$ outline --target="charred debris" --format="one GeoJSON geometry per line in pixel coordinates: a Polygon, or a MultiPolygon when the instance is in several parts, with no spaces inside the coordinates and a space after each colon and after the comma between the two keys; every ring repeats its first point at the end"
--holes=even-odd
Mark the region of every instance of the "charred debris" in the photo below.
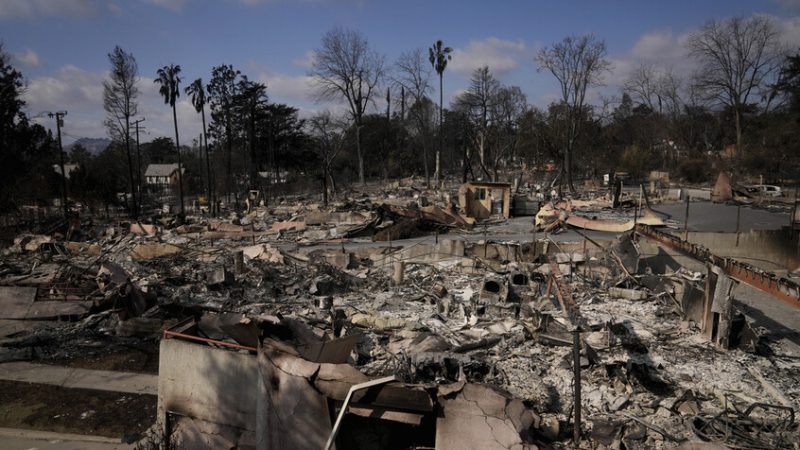
{"type": "Polygon", "coordinates": [[[0,319],[18,324],[0,340],[0,360],[62,361],[134,346],[159,347],[158,420],[153,429],[181,448],[515,449],[532,448],[701,448],[794,449],[800,442],[794,408],[800,399],[800,364],[772,328],[755,326],[737,307],[737,294],[746,288],[763,296],[763,301],[798,305],[798,286],[791,279],[714,253],[713,249],[686,240],[680,225],[664,219],[636,195],[621,199],[586,194],[587,200],[545,202],[535,197],[511,200],[505,184],[452,189],[451,195],[399,186],[387,191],[354,194],[327,210],[298,198],[221,218],[160,216],[144,223],[87,218],[52,222],[17,234],[0,258],[0,319]],[[529,215],[518,229],[507,225],[511,201],[529,215]],[[485,202],[474,189],[499,189],[504,206],[485,202]],[[580,237],[569,241],[552,239],[552,233],[577,228],[580,237]],[[607,231],[605,240],[587,237],[585,230],[607,231]]]}

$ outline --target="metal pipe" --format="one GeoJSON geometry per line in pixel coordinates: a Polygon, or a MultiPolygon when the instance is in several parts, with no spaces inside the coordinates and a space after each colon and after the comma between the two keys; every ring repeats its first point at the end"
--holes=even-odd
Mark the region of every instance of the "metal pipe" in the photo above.
{"type": "Polygon", "coordinates": [[[163,338],[166,339],[170,337],[176,337],[184,339],[212,344],[222,346],[243,350],[252,351],[257,351],[257,348],[212,339],[205,338],[167,330],[164,330],[163,334],[163,338]]]}
{"type": "Polygon", "coordinates": [[[342,421],[350,402],[352,396],[356,391],[388,383],[389,382],[396,381],[396,376],[387,376],[351,386],[339,412],[338,416],[324,449],[324,450],[328,450],[332,447],[337,435],[342,421]]]}
{"type": "Polygon", "coordinates": [[[575,327],[572,332],[573,334],[573,357],[574,379],[574,435],[573,437],[575,448],[578,448],[580,444],[581,434],[581,376],[580,353],[580,327],[575,327]]]}

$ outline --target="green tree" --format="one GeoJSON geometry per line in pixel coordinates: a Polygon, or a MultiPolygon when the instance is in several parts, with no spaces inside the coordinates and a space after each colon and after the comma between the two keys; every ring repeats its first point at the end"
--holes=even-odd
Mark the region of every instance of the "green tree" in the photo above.
{"type": "Polygon", "coordinates": [[[52,193],[51,182],[56,180],[52,165],[55,161],[56,150],[52,136],[41,125],[31,124],[22,109],[25,104],[21,96],[24,88],[23,75],[10,64],[10,58],[0,43],[0,211],[12,210],[23,201],[42,199],[52,193]]]}
{"type": "Polygon", "coordinates": [[[266,85],[256,82],[250,81],[247,77],[243,76],[239,83],[238,90],[238,95],[236,99],[239,119],[243,122],[240,124],[244,127],[246,122],[246,133],[249,150],[249,157],[243,152],[243,174],[249,181],[249,189],[257,189],[258,179],[258,173],[261,163],[256,144],[257,138],[256,127],[256,123],[259,119],[260,111],[264,109],[268,101],[266,93],[266,85]],[[249,172],[248,169],[248,159],[249,161],[249,172]]]}
{"type": "Polygon", "coordinates": [[[777,90],[788,96],[788,103],[790,112],[800,115],[800,52],[794,55],[786,57],[780,72],[780,76],[779,81],[776,86],[777,90]]]}
{"type": "Polygon", "coordinates": [[[227,198],[232,192],[232,165],[234,132],[233,127],[233,119],[235,100],[238,94],[239,81],[241,73],[230,65],[221,65],[212,68],[212,77],[207,87],[211,112],[212,123],[210,131],[216,142],[224,140],[226,146],[225,175],[224,186],[227,198]]]}
{"type": "Polygon", "coordinates": [[[179,65],[171,64],[157,70],[157,78],[153,81],[160,85],[159,93],[164,99],[165,103],[172,107],[175,132],[175,144],[178,166],[178,179],[181,215],[185,215],[183,192],[182,174],[183,170],[181,160],[180,148],[176,109],[176,101],[180,94],[179,85],[181,81],[179,74],[181,70],[179,65]]]}

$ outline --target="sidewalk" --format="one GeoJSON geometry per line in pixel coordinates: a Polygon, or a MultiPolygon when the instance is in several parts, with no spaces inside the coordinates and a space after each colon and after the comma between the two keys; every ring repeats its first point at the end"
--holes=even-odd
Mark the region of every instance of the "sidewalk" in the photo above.
{"type": "Polygon", "coordinates": [[[32,430],[5,428],[0,428],[0,448],[7,450],[27,450],[31,449],[48,450],[124,450],[133,449],[134,445],[123,444],[117,439],[93,436],[32,430]]]}
{"type": "Polygon", "coordinates": [[[156,375],[86,369],[47,365],[24,362],[10,362],[0,364],[0,380],[16,381],[34,383],[54,385],[69,388],[89,389],[137,394],[158,395],[158,376],[156,375]]]}

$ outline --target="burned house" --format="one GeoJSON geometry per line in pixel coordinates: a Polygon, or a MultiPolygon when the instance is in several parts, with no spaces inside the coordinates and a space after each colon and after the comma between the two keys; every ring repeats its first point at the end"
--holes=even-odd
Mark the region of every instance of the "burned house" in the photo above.
{"type": "Polygon", "coordinates": [[[487,219],[492,216],[502,217],[506,219],[510,217],[511,199],[511,183],[487,182],[470,182],[464,184],[460,187],[458,192],[459,206],[462,213],[469,217],[479,220],[487,219]]]}

